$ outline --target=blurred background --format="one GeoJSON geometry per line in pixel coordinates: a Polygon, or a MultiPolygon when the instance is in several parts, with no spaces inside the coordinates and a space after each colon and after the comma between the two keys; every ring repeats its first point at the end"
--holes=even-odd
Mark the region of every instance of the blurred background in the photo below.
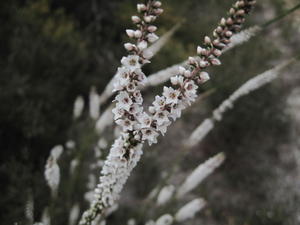
{"type": "MultiPolygon", "coordinates": [[[[79,216],[88,206],[89,192],[94,188],[104,159],[114,138],[115,129],[113,125],[109,126],[101,133],[95,130],[97,114],[91,119],[89,106],[91,92],[101,94],[120,64],[120,58],[126,54],[122,44],[128,41],[124,31],[133,27],[129,18],[136,13],[136,0],[85,0],[12,0],[0,2],[0,161],[1,196],[0,201],[0,224],[31,224],[42,219],[46,209],[52,225],[72,224],[68,216],[76,204],[79,216]],[[60,180],[57,196],[53,197],[44,177],[45,164],[52,148],[58,145],[63,146],[64,150],[58,162],[60,169],[60,180]],[[74,102],[81,95],[85,104],[82,114],[74,118],[74,102]]],[[[299,64],[294,64],[282,71],[280,78],[239,100],[233,109],[226,113],[223,119],[203,141],[178,160],[184,150],[181,144],[191,133],[222,101],[247,80],[300,53],[300,9],[267,27],[246,43],[224,54],[221,67],[210,69],[211,81],[201,87],[200,92],[214,91],[183,114],[182,118],[172,125],[168,133],[157,145],[146,147],[142,160],[134,171],[123,191],[118,210],[108,217],[107,224],[125,224],[133,217],[138,225],[167,212],[175,212],[185,203],[197,197],[206,198],[207,206],[193,219],[185,223],[192,225],[204,224],[211,225],[300,225],[300,87],[299,64]],[[178,167],[170,182],[176,185],[198,165],[219,152],[226,153],[225,163],[182,201],[173,202],[162,207],[147,206],[155,203],[144,200],[160,181],[167,178],[169,168],[178,167]]],[[[194,53],[197,45],[201,44],[205,35],[211,35],[219,20],[235,1],[209,0],[163,0],[164,12],[157,22],[159,36],[163,35],[178,23],[182,24],[144,70],[147,75],[181,62],[194,53]]],[[[299,0],[259,0],[256,7],[247,19],[245,28],[266,23],[297,4],[299,0]]],[[[162,90],[162,85],[144,90],[146,105],[162,90]]],[[[112,98],[99,106],[100,116],[110,104],[112,98]]]]}

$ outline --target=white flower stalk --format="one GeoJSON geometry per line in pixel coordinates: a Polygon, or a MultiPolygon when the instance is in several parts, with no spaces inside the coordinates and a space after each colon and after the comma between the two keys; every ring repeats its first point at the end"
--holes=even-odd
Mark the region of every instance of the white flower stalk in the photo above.
{"type": "Polygon", "coordinates": [[[223,52],[230,50],[230,49],[242,44],[249,41],[252,37],[256,36],[257,34],[261,32],[262,28],[262,27],[256,25],[243,30],[240,32],[236,34],[231,37],[231,43],[227,46],[229,47],[225,48],[223,52]]]}
{"type": "Polygon", "coordinates": [[[223,153],[219,153],[198,166],[185,180],[182,185],[178,188],[176,195],[177,198],[181,198],[191,191],[193,190],[207,177],[217,168],[224,162],[225,158],[225,154],[223,153]]]}
{"type": "Polygon", "coordinates": [[[101,115],[97,121],[95,127],[97,132],[100,134],[104,131],[106,127],[113,123],[114,119],[114,117],[112,113],[111,113],[114,106],[112,103],[101,115]]]}
{"type": "Polygon", "coordinates": [[[49,209],[47,206],[43,211],[41,220],[43,224],[44,225],[51,225],[51,219],[49,213],[49,209]]]}
{"type": "Polygon", "coordinates": [[[164,187],[163,187],[159,193],[157,199],[157,205],[162,205],[168,202],[172,197],[175,190],[175,187],[172,185],[168,185],[164,187]]]}
{"type": "Polygon", "coordinates": [[[84,98],[82,96],[78,96],[75,101],[74,103],[73,112],[73,117],[74,119],[78,119],[82,114],[84,107],[84,98]]]}
{"type": "Polygon", "coordinates": [[[159,218],[158,219],[155,224],[156,225],[170,225],[172,224],[174,220],[173,216],[169,214],[164,214],[166,215],[163,215],[159,218]]]}
{"type": "Polygon", "coordinates": [[[292,59],[284,62],[273,68],[268,70],[263,73],[252,78],[245,83],[240,87],[227,99],[222,102],[218,108],[213,111],[213,115],[209,118],[205,119],[193,132],[190,136],[185,142],[188,147],[192,147],[195,146],[204,139],[208,133],[212,130],[216,121],[221,121],[224,113],[233,107],[235,102],[240,98],[258,89],[276,79],[280,75],[280,71],[295,61],[292,59]]]}
{"type": "Polygon", "coordinates": [[[57,161],[62,153],[63,149],[63,148],[60,144],[59,146],[55,146],[51,151],[45,167],[45,178],[49,187],[50,187],[52,194],[53,197],[57,196],[56,195],[57,189],[59,185],[60,179],[60,169],[57,163],[57,161]]]}
{"type": "Polygon", "coordinates": [[[77,204],[74,204],[71,209],[70,211],[69,218],[69,225],[75,225],[77,220],[78,220],[80,211],[80,208],[78,202],[77,204]]]}
{"type": "Polygon", "coordinates": [[[195,199],[185,205],[180,209],[178,211],[175,216],[175,220],[178,222],[183,222],[189,219],[195,218],[194,217],[195,215],[204,208],[206,204],[205,200],[198,198],[199,199],[195,199]]]}
{"type": "Polygon", "coordinates": [[[106,210],[115,204],[119,197],[119,195],[131,172],[141,157],[143,143],[146,142],[150,145],[157,142],[157,137],[161,134],[165,134],[168,126],[181,115],[181,111],[192,103],[197,96],[196,92],[198,85],[207,81],[209,77],[207,73],[203,71],[208,66],[221,64],[219,60],[220,52],[230,41],[232,34],[240,29],[240,25],[244,22],[244,17],[251,9],[255,1],[253,0],[239,0],[231,10],[235,11],[226,20],[222,19],[217,31],[214,34],[214,41],[207,37],[204,40],[204,49],[201,48],[200,55],[196,57],[190,57],[188,61],[188,68],[180,68],[177,76],[171,79],[173,87],[165,87],[162,96],[156,96],[155,100],[149,108],[150,115],[144,112],[142,106],[143,99],[138,88],[145,80],[145,76],[140,69],[142,65],[149,61],[143,53],[143,49],[147,49],[145,42],[153,42],[157,37],[151,33],[148,24],[156,18],[152,13],[160,14],[163,11],[159,9],[160,2],[150,0],[146,6],[142,4],[138,4],[138,10],[144,13],[144,20],[134,16],[133,21],[143,28],[140,33],[132,30],[126,30],[129,37],[133,37],[137,39],[137,44],[125,44],[125,48],[132,54],[120,60],[123,65],[118,71],[118,78],[115,84],[115,90],[119,92],[115,99],[116,103],[116,107],[113,111],[116,122],[122,127],[123,131],[122,136],[116,140],[112,147],[103,167],[100,178],[100,182],[95,190],[95,198],[90,208],[84,213],[80,222],[81,225],[90,225],[97,215],[104,215],[106,210]],[[149,31],[146,35],[142,32],[149,31]]]}
{"type": "Polygon", "coordinates": [[[98,95],[95,87],[92,87],[89,96],[89,113],[91,118],[95,120],[98,119],[100,112],[100,104],[99,95],[98,95]]]}

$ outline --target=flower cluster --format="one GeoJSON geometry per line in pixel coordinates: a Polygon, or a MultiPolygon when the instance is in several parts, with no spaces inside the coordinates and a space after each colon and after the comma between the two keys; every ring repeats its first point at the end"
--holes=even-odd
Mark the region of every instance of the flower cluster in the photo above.
{"type": "Polygon", "coordinates": [[[141,105],[143,101],[141,93],[138,89],[139,86],[145,84],[146,80],[146,75],[142,72],[141,67],[145,64],[151,62],[148,60],[152,57],[152,53],[147,48],[149,43],[155,42],[159,37],[154,33],[157,29],[157,27],[151,24],[163,11],[160,7],[162,2],[150,0],[147,4],[138,4],[137,9],[141,16],[133,16],[132,20],[138,29],[136,30],[127,29],[126,32],[129,37],[136,40],[136,44],[128,43],[124,45],[129,54],[127,57],[123,57],[121,61],[122,67],[118,68],[118,72],[116,76],[116,81],[114,85],[114,90],[119,92],[115,99],[116,103],[116,107],[113,110],[115,122],[122,127],[123,131],[132,131],[138,129],[139,121],[143,119],[143,109],[141,105]]]}

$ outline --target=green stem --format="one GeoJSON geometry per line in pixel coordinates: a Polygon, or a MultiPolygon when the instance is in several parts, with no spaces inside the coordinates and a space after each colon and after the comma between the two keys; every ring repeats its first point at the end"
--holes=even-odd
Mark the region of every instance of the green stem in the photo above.
{"type": "Polygon", "coordinates": [[[300,3],[295,6],[287,10],[281,14],[274,18],[268,21],[262,25],[260,26],[263,28],[265,28],[278,21],[282,19],[292,13],[300,8],[300,3]]]}

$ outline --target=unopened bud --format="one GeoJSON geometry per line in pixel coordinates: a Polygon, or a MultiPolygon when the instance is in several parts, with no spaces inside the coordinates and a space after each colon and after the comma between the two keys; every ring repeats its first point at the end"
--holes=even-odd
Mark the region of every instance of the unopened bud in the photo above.
{"type": "Polygon", "coordinates": [[[185,77],[190,78],[192,75],[191,71],[189,70],[185,70],[184,75],[185,77]]]}
{"type": "Polygon", "coordinates": [[[201,68],[204,68],[208,66],[208,62],[204,60],[200,60],[199,64],[201,68]]]}
{"type": "Polygon", "coordinates": [[[229,38],[234,34],[230,31],[226,31],[225,36],[229,38]]]}
{"type": "Polygon", "coordinates": [[[161,7],[162,3],[159,1],[155,1],[153,4],[154,7],[161,7]]]}
{"type": "Polygon", "coordinates": [[[200,75],[200,82],[203,83],[204,83],[210,79],[210,77],[208,73],[203,71],[204,72],[200,72],[199,77],[200,75]]]}
{"type": "Polygon", "coordinates": [[[153,57],[153,53],[149,50],[144,50],[143,53],[143,57],[146,59],[151,59],[153,57]]]}
{"type": "Polygon", "coordinates": [[[184,67],[180,66],[179,65],[178,70],[179,74],[183,75],[186,70],[184,67]]]}
{"type": "Polygon", "coordinates": [[[134,37],[136,38],[140,38],[142,36],[142,32],[140,30],[136,30],[135,32],[134,30],[134,37]]]}
{"type": "Polygon", "coordinates": [[[145,4],[137,4],[137,10],[138,12],[142,12],[147,10],[147,8],[145,4]]]}
{"type": "Polygon", "coordinates": [[[204,42],[204,43],[208,45],[211,44],[211,40],[210,37],[206,36],[205,35],[204,42]]]}
{"type": "Polygon", "coordinates": [[[188,60],[189,64],[193,65],[197,65],[197,60],[193,57],[189,57],[188,60]]]}
{"type": "Polygon", "coordinates": [[[152,22],[157,18],[155,16],[151,15],[147,16],[144,16],[144,19],[146,23],[148,23],[152,22]]]}
{"type": "Polygon", "coordinates": [[[220,22],[220,23],[221,26],[225,26],[226,25],[226,21],[225,18],[222,18],[220,22]]]}
{"type": "Polygon", "coordinates": [[[130,29],[126,29],[126,31],[127,35],[131,38],[133,38],[135,34],[135,31],[130,29]]]}
{"type": "Polygon", "coordinates": [[[139,23],[141,21],[140,17],[136,16],[132,16],[131,18],[133,23],[139,23]]]}
{"type": "Polygon", "coordinates": [[[147,43],[147,42],[143,40],[144,41],[139,42],[137,46],[140,50],[142,50],[146,49],[148,44],[147,43]]]}
{"type": "Polygon", "coordinates": [[[219,59],[215,58],[214,58],[210,60],[211,64],[216,66],[221,65],[221,63],[219,59]]]}
{"type": "Polygon", "coordinates": [[[152,43],[158,40],[159,38],[156,34],[152,33],[151,33],[147,35],[147,40],[151,43],[152,43]]]}
{"type": "Polygon", "coordinates": [[[159,15],[163,13],[163,9],[159,8],[157,9],[155,9],[154,12],[156,15],[159,15]]]}
{"type": "Polygon", "coordinates": [[[216,49],[214,49],[213,52],[213,54],[217,57],[221,56],[222,52],[220,50],[216,49]]]}
{"type": "Polygon", "coordinates": [[[157,29],[157,27],[153,25],[152,25],[148,27],[148,31],[152,33],[156,31],[157,29]]]}
{"type": "Polygon", "coordinates": [[[135,45],[134,45],[130,43],[125,43],[124,46],[126,50],[131,51],[134,49],[135,45]]]}

